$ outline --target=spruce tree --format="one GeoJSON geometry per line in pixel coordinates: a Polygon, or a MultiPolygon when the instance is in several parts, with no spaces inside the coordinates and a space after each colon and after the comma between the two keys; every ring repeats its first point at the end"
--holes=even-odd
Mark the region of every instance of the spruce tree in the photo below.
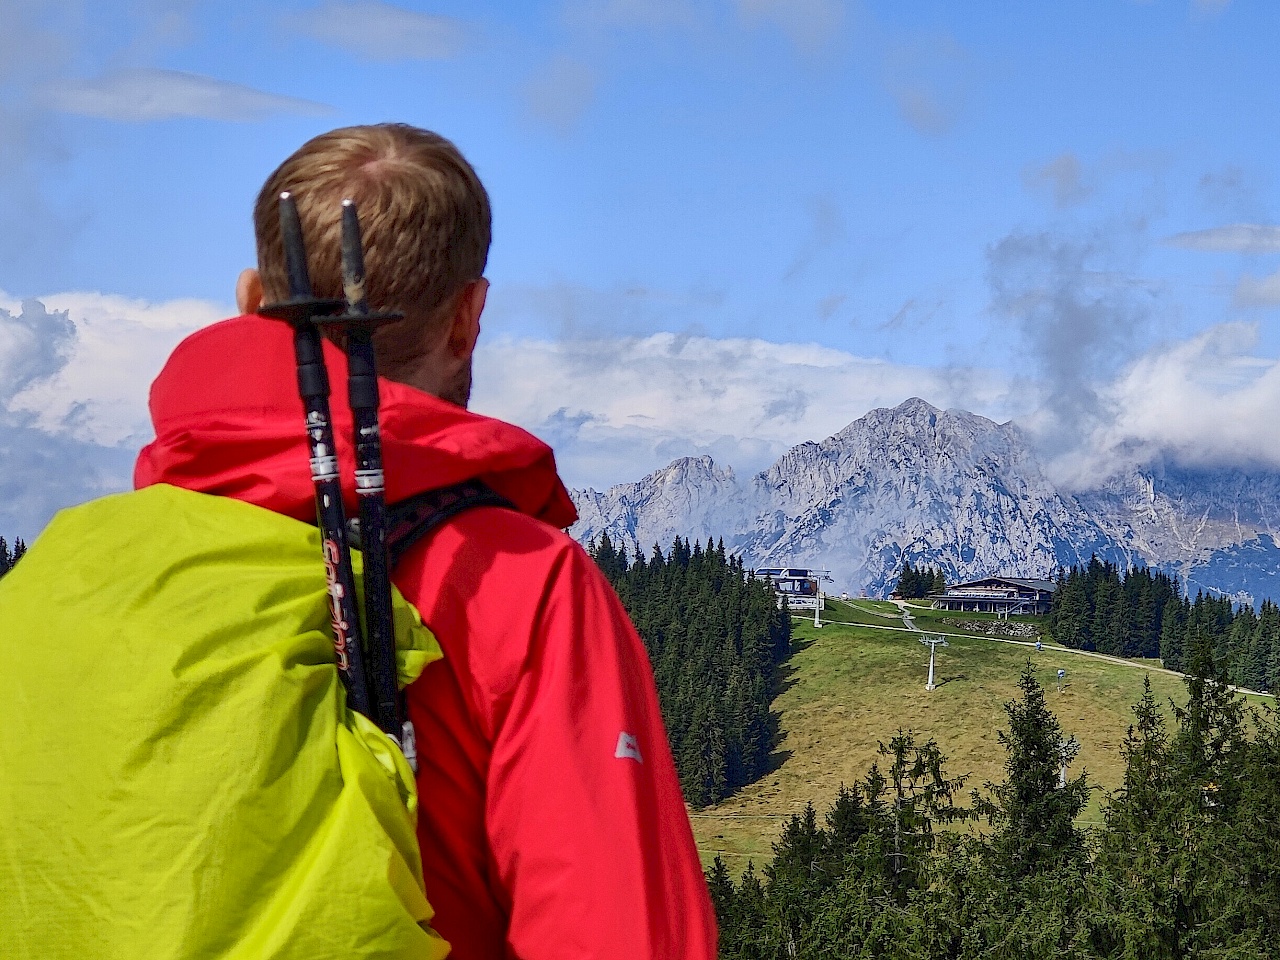
{"type": "Polygon", "coordinates": [[[812,921],[819,898],[835,879],[828,869],[828,837],[818,825],[814,806],[809,802],[803,813],[789,818],[779,839],[773,846],[773,861],[763,869],[767,880],[765,889],[770,915],[776,920],[785,943],[792,949],[812,921]]]}
{"type": "Polygon", "coordinates": [[[1018,682],[1022,697],[1004,705],[1010,728],[998,736],[1006,751],[1005,780],[998,785],[987,784],[992,796],[979,802],[979,808],[994,828],[989,844],[999,871],[1014,880],[1045,873],[1061,865],[1081,862],[1085,856],[1085,841],[1074,820],[1087,803],[1089,790],[1085,772],[1061,785],[1060,771],[1071,750],[1057,719],[1047,707],[1044,693],[1029,660],[1018,682]]]}
{"type": "Polygon", "coordinates": [[[719,801],[736,788],[759,777],[766,770],[776,733],[776,718],[770,709],[779,664],[790,652],[790,617],[769,584],[750,575],[738,559],[727,556],[722,542],[694,543],[677,537],[666,555],[656,546],[648,559],[641,551],[631,560],[604,535],[590,548],[602,571],[611,579],[641,637],[652,665],[664,720],[687,800],[699,806],[719,801]]]}
{"type": "Polygon", "coordinates": [[[1074,566],[1069,572],[1060,578],[1051,604],[1050,629],[1053,639],[1065,646],[1076,648],[1088,648],[1091,644],[1091,626],[1092,614],[1087,593],[1084,572],[1074,566]]]}

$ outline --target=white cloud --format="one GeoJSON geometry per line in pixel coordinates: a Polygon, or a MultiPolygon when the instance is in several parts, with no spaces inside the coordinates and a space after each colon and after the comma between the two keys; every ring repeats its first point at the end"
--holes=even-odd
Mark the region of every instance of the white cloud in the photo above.
{"type": "Polygon", "coordinates": [[[111,295],[91,293],[66,293],[44,297],[40,300],[48,310],[63,313],[72,329],[65,339],[60,366],[28,384],[9,399],[8,412],[26,415],[27,423],[47,433],[67,436],[77,441],[103,446],[130,445],[139,446],[151,436],[146,404],[149,385],[174,346],[185,335],[234,311],[202,300],[181,300],[155,304],[111,295]]]}
{"type": "Polygon", "coordinates": [[[1256,355],[1257,326],[1238,322],[1215,327],[1185,341],[1159,346],[1132,360],[1107,382],[1097,384],[1094,414],[1078,433],[1057,431],[1054,392],[1048,383],[1014,380],[1002,371],[971,368],[930,368],[891,364],[816,345],[658,334],[621,340],[563,341],[500,339],[482,346],[476,361],[475,409],[522,425],[552,444],[568,484],[600,488],[636,479],[680,456],[706,454],[746,475],[765,467],[796,443],[824,439],[876,406],[892,406],[915,394],[938,406],[962,408],[1001,421],[1011,418],[1047,444],[1041,452],[1048,474],[1067,489],[1086,489],[1121,471],[1165,461],[1192,467],[1263,466],[1280,469],[1280,449],[1272,443],[1270,426],[1280,405],[1280,360],[1256,355]]]}
{"type": "Polygon", "coordinates": [[[1166,460],[1192,467],[1236,466],[1280,468],[1280,450],[1273,442],[1273,425],[1280,402],[1280,361],[1255,354],[1259,334],[1254,323],[1227,323],[1209,329],[1188,340],[1156,348],[1134,361],[1099,396],[1109,414],[1070,456],[1059,457],[1057,480],[1073,487],[1086,487],[1125,468],[1166,460]]]}
{"type": "Polygon", "coordinates": [[[154,304],[96,293],[64,293],[19,304],[0,292],[0,442],[0,535],[33,537],[57,510],[98,495],[128,488],[135,451],[152,436],[146,404],[149,387],[171,349],[186,334],[229,313],[221,307],[202,301],[176,301],[154,304]]]}
{"type": "MultiPolygon", "coordinates": [[[[1035,428],[1053,417],[1054,392],[1047,382],[1014,381],[1002,370],[915,367],[862,357],[819,345],[659,333],[625,338],[482,340],[476,361],[475,410],[520,424],[553,444],[568,484],[601,488],[637,478],[677,457],[705,453],[745,475],[762,468],[798,442],[824,439],[876,406],[894,406],[910,396],[1035,428]]],[[[0,535],[32,537],[58,508],[129,485],[132,457],[151,436],[146,403],[148,387],[172,348],[185,335],[230,312],[207,301],[147,302],[94,293],[63,293],[20,305],[0,292],[0,507],[0,535]]],[[[1129,362],[1110,380],[1096,386],[1095,417],[1064,446],[1051,450],[1049,469],[1057,481],[1077,488],[1093,484],[1118,470],[1166,459],[1190,466],[1280,466],[1280,450],[1271,441],[1271,425],[1280,406],[1280,360],[1257,355],[1257,325],[1236,323],[1212,328],[1187,341],[1160,346],[1129,362]]]]}
{"type": "Polygon", "coordinates": [[[128,69],[90,80],[61,80],[45,86],[44,101],[52,108],[66,113],[125,122],[145,122],[183,118],[200,118],[227,121],[254,121],[278,113],[317,115],[331,112],[331,107],[308,100],[273,94],[206,76],[170,70],[146,69],[128,69]]]}
{"type": "Polygon", "coordinates": [[[1187,249],[1212,252],[1230,252],[1246,254],[1260,254],[1280,252],[1280,226],[1242,223],[1176,234],[1166,239],[1164,243],[1187,249]]]}
{"type": "Polygon", "coordinates": [[[917,394],[940,406],[957,406],[1005,419],[1009,382],[996,371],[934,369],[897,365],[811,344],[780,344],[748,339],[716,339],[661,333],[629,339],[561,341],[500,339],[481,346],[476,363],[475,409],[518,423],[553,443],[567,483],[600,487],[635,479],[678,456],[706,453],[742,471],[760,470],[796,442],[824,439],[875,406],[894,405],[917,394]]]}
{"type": "Polygon", "coordinates": [[[450,17],[420,13],[375,0],[357,0],[353,2],[329,1],[311,10],[288,18],[286,24],[320,41],[352,52],[368,60],[383,62],[420,59],[437,60],[453,58],[462,51],[468,38],[463,22],[450,17]]]}
{"type": "Polygon", "coordinates": [[[64,365],[74,334],[74,327],[66,315],[48,311],[40,301],[28,301],[10,310],[0,305],[0,402],[7,403],[30,384],[52,375],[64,365]]]}

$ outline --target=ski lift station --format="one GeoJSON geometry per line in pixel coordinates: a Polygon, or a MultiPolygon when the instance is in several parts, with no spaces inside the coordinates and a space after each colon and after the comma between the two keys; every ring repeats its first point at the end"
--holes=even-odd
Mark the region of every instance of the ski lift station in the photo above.
{"type": "Polygon", "coordinates": [[[833,580],[829,571],[790,567],[758,568],[753,572],[756,577],[765,578],[771,581],[781,606],[784,596],[791,610],[820,610],[822,603],[822,595],[821,582],[833,580]]]}
{"type": "Polygon", "coordinates": [[[995,613],[1007,618],[1010,614],[1043,615],[1048,613],[1056,585],[1052,580],[1015,578],[992,576],[980,580],[952,585],[943,593],[936,593],[929,596],[933,609],[941,610],[995,613]]]}

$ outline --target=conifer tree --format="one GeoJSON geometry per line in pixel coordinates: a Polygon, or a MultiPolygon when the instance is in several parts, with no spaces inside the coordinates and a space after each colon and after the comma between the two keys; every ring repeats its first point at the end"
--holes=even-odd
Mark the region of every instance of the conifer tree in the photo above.
{"type": "Polygon", "coordinates": [[[1092,619],[1084,573],[1077,567],[1073,567],[1070,572],[1060,577],[1051,606],[1050,629],[1054,639],[1065,646],[1081,649],[1090,649],[1092,634],[1090,624],[1092,619]]]}
{"type": "Polygon", "coordinates": [[[779,839],[773,846],[773,861],[763,870],[767,880],[765,891],[771,914],[777,921],[782,937],[787,944],[793,945],[800,940],[806,927],[812,922],[818,899],[833,880],[827,856],[828,838],[818,824],[814,806],[809,802],[803,813],[788,820],[779,839]]]}
{"type": "Polygon", "coordinates": [[[1048,706],[1029,660],[1018,682],[1022,697],[1004,705],[1010,728],[998,736],[1006,750],[1005,779],[1000,785],[987,785],[993,797],[980,801],[978,807],[994,828],[989,844],[999,872],[1013,880],[1045,873],[1061,865],[1081,861],[1085,855],[1084,839],[1074,821],[1088,801],[1087,776],[1084,772],[1064,784],[1060,783],[1061,768],[1072,756],[1068,740],[1048,706]]]}
{"type": "Polygon", "coordinates": [[[27,548],[25,543],[21,537],[15,539],[11,549],[4,538],[0,536],[0,578],[9,572],[18,561],[25,553],[27,548]]]}
{"type": "Polygon", "coordinates": [[[764,773],[776,734],[776,718],[770,710],[778,664],[790,653],[790,617],[767,582],[752,577],[737,558],[727,556],[722,542],[691,542],[677,537],[666,554],[656,546],[648,559],[642,552],[631,560],[604,535],[590,548],[597,562],[613,583],[641,637],[652,664],[662,712],[687,801],[697,806],[713,803],[764,773]]]}

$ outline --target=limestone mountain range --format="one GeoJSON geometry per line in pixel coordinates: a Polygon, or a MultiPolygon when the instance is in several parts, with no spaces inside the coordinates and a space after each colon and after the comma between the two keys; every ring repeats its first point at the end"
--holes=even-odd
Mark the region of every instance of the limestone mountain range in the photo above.
{"type": "Polygon", "coordinates": [[[993,574],[1048,578],[1060,567],[1087,561],[1092,554],[1123,564],[1144,564],[1177,573],[1192,591],[1208,588],[1248,600],[1280,596],[1280,551],[1270,534],[1280,523],[1280,473],[1236,470],[1136,470],[1100,480],[1095,489],[1071,493],[1058,490],[1046,477],[1030,443],[1014,423],[1001,424],[962,410],[940,410],[915,397],[896,407],[874,409],[827,439],[796,445],[765,470],[744,480],[706,456],[679,459],[639,480],[602,490],[573,490],[581,517],[569,533],[585,543],[605,532],[632,553],[670,544],[675,536],[720,539],[751,566],[796,565],[830,569],[834,582],[827,589],[883,595],[891,589],[904,560],[941,567],[952,582],[993,574]]]}

